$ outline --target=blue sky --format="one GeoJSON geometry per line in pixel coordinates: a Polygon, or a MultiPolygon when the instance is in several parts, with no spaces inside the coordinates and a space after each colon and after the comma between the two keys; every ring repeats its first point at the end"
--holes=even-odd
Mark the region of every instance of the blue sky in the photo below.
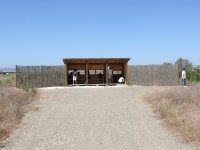
{"type": "Polygon", "coordinates": [[[62,58],[103,57],[126,57],[131,58],[130,64],[140,65],[149,64],[161,64],[164,62],[169,62],[173,63],[179,58],[189,59],[194,64],[200,64],[200,0],[0,0],[0,67],[13,67],[16,65],[63,65],[62,58]]]}

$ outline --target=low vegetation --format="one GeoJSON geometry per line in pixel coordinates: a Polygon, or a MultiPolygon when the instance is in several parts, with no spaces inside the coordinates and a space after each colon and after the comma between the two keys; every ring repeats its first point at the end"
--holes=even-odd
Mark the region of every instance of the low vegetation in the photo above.
{"type": "Polygon", "coordinates": [[[194,85],[196,86],[191,86],[186,88],[182,87],[168,87],[161,90],[158,90],[152,93],[145,96],[145,99],[152,104],[153,109],[156,113],[160,119],[162,119],[165,124],[170,127],[171,130],[183,136],[183,137],[186,142],[193,143],[200,149],[200,85],[194,85]]]}
{"type": "Polygon", "coordinates": [[[189,77],[188,77],[191,82],[200,82],[200,70],[193,70],[193,71],[188,73],[189,77]]]}
{"type": "Polygon", "coordinates": [[[12,131],[14,129],[15,129],[20,122],[25,113],[32,108],[33,108],[31,104],[37,99],[38,93],[36,88],[32,87],[26,87],[26,90],[21,89],[17,89],[13,87],[1,86],[0,87],[0,147],[4,146],[5,142],[5,140],[9,135],[12,131]]]}
{"type": "Polygon", "coordinates": [[[14,74],[0,74],[0,86],[15,86],[16,84],[16,74],[12,73],[14,74]]]}
{"type": "Polygon", "coordinates": [[[195,82],[195,83],[200,82],[200,66],[198,66],[194,67],[192,63],[187,59],[180,58],[174,63],[177,64],[178,68],[178,75],[180,79],[181,77],[182,69],[185,68],[186,68],[186,72],[187,80],[192,83],[195,82]]]}

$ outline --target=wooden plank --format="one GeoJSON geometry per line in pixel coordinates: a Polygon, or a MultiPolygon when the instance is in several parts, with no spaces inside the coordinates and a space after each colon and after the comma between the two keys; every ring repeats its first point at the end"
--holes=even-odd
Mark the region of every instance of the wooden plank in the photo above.
{"type": "Polygon", "coordinates": [[[105,75],[106,77],[105,76],[106,82],[107,85],[108,83],[108,64],[106,64],[105,67],[105,75]]]}
{"type": "Polygon", "coordinates": [[[88,64],[88,69],[93,70],[103,70],[104,68],[104,64],[88,64]]]}
{"type": "Polygon", "coordinates": [[[86,68],[85,64],[67,64],[68,66],[68,70],[75,70],[73,69],[80,70],[85,70],[85,66],[86,68]]]}
{"type": "Polygon", "coordinates": [[[103,64],[108,63],[124,63],[129,61],[131,59],[129,58],[69,58],[67,59],[63,59],[64,64],[74,63],[72,64],[79,63],[105,63],[103,64]]]}

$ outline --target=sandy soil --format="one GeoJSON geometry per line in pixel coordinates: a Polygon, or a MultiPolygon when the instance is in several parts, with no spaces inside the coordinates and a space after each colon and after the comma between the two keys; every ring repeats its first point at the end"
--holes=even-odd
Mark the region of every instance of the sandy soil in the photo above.
{"type": "Polygon", "coordinates": [[[148,90],[148,87],[138,87],[134,86],[132,87],[85,87],[57,88],[39,89],[43,93],[42,97],[41,108],[39,111],[29,113],[23,118],[23,123],[19,129],[14,132],[8,140],[9,142],[3,150],[192,150],[192,146],[181,143],[181,140],[174,136],[166,130],[154,116],[149,107],[150,106],[138,98],[148,90]]]}

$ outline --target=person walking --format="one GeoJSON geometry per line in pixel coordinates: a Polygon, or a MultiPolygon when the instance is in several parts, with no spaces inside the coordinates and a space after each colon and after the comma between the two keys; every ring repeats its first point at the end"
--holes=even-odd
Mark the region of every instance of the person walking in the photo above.
{"type": "Polygon", "coordinates": [[[185,88],[186,84],[186,72],[184,67],[182,70],[182,86],[184,86],[185,88]]]}

